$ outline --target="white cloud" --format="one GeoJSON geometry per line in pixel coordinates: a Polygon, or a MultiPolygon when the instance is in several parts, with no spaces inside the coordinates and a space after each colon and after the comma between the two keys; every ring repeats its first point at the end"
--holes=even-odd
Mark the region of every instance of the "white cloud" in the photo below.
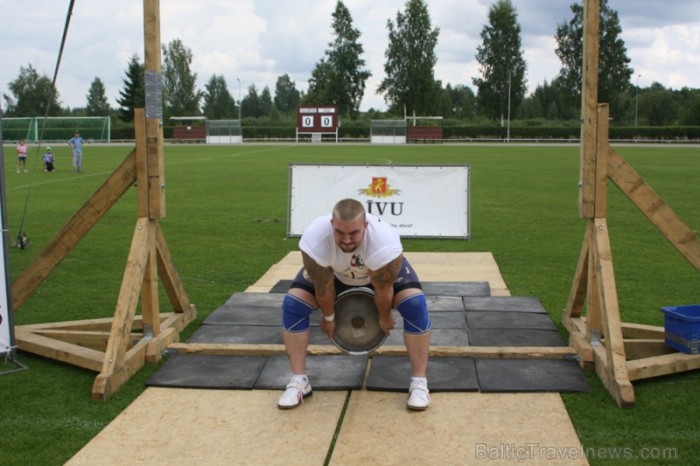
{"type": "MultiPolygon", "coordinates": [[[[332,37],[332,16],[337,0],[236,0],[202,0],[195,2],[180,0],[162,0],[160,4],[161,18],[161,43],[167,43],[176,38],[192,51],[194,71],[201,89],[213,74],[223,75],[236,98],[240,79],[243,95],[253,83],[260,92],[267,85],[272,93],[278,76],[288,74],[300,90],[306,90],[311,71],[324,54],[332,37]]],[[[76,2],[69,30],[57,83],[62,103],[73,107],[85,105],[85,96],[93,79],[98,76],[105,84],[111,104],[115,105],[130,57],[136,53],[143,60],[143,2],[139,0],[121,0],[117,2],[76,2]]],[[[656,81],[673,88],[687,87],[700,88],[700,10],[696,1],[678,0],[609,0],[609,6],[618,12],[624,39],[635,75],[641,74],[640,85],[647,86],[656,81]]],[[[17,8],[17,0],[0,0],[0,9],[6,18],[0,32],[0,93],[9,94],[8,84],[18,76],[20,68],[31,64],[41,74],[53,75],[67,11],[65,2],[46,0],[27,0],[21,4],[25,11],[12,14],[17,8]]],[[[434,75],[444,83],[470,85],[479,72],[475,57],[482,29],[488,22],[488,10],[496,0],[426,0],[433,24],[441,30],[436,51],[439,58],[434,75]]],[[[556,26],[571,19],[570,5],[575,0],[512,0],[517,11],[528,68],[528,88],[532,90],[546,80],[551,81],[558,73],[560,64],[554,52],[556,26]]],[[[345,0],[365,51],[363,57],[373,77],[368,81],[362,108],[385,108],[384,100],[375,91],[384,76],[384,55],[387,44],[387,19],[395,22],[397,11],[405,11],[406,0],[345,0]]]]}

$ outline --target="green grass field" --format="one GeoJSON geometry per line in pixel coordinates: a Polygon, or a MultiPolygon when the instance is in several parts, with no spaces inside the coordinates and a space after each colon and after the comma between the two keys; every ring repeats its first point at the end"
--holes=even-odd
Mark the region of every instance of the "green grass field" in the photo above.
{"type": "MultiPolygon", "coordinates": [[[[198,307],[198,317],[180,337],[184,340],[236,291],[243,291],[289,252],[297,249],[298,239],[285,239],[289,163],[436,164],[469,164],[471,168],[471,240],[405,239],[406,251],[492,252],[512,295],[538,296],[562,332],[561,315],[567,301],[587,222],[578,216],[579,146],[441,145],[380,146],[323,144],[317,145],[165,146],[165,165],[167,215],[160,223],[189,298],[198,307]]],[[[62,465],[144,391],[144,383],[158,366],[146,366],[105,402],[92,401],[90,395],[95,373],[19,351],[18,359],[30,369],[0,376],[0,465],[62,465]]],[[[593,372],[585,371],[593,392],[562,395],[591,464],[696,464],[700,453],[700,370],[635,383],[636,408],[620,410],[593,372]]],[[[137,215],[135,188],[127,193],[14,315],[16,325],[113,316],[137,215]]],[[[700,275],[613,185],[609,187],[608,220],[621,313],[624,321],[663,326],[662,306],[700,302],[700,275]]],[[[5,172],[9,237],[15,238],[21,222],[33,245],[26,250],[10,249],[11,274],[15,277],[101,184],[131,150],[130,146],[86,146],[83,174],[71,174],[68,147],[55,147],[57,172],[42,173],[39,153],[30,152],[29,174],[16,174],[14,148],[5,146],[5,172]]],[[[700,152],[697,147],[629,146],[615,148],[694,231],[700,229],[700,152]]],[[[14,366],[2,361],[0,368],[6,371],[14,366]]]]}

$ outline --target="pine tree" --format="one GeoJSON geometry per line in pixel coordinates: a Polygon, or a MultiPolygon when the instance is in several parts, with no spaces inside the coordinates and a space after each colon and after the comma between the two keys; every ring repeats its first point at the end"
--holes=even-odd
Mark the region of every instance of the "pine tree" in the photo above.
{"type": "Polygon", "coordinates": [[[120,90],[117,102],[120,106],[119,111],[119,117],[123,122],[132,123],[134,119],[134,108],[144,108],[145,104],[144,75],[145,65],[139,61],[138,55],[133,55],[130,59],[127,67],[125,79],[123,77],[124,88],[120,90]]]}
{"type": "Polygon", "coordinates": [[[109,116],[110,110],[110,106],[107,98],[104,84],[99,77],[95,77],[90,87],[86,97],[87,101],[86,109],[88,116],[109,116]]]}

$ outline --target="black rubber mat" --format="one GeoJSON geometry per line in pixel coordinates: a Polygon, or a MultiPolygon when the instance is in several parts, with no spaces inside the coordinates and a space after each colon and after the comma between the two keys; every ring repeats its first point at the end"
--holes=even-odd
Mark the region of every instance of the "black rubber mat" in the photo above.
{"type": "Polygon", "coordinates": [[[463,300],[466,311],[507,311],[526,312],[547,313],[540,300],[536,297],[516,296],[499,296],[475,297],[465,296],[463,300]]]}
{"type": "Polygon", "coordinates": [[[292,282],[292,280],[280,280],[271,288],[270,293],[286,293],[288,290],[292,282]]]}
{"type": "MultiPolygon", "coordinates": [[[[433,326],[431,336],[431,346],[507,346],[562,347],[567,346],[537,297],[488,296],[488,282],[458,283],[427,282],[423,283],[433,326]]],[[[571,361],[532,359],[515,359],[511,360],[431,357],[428,371],[429,385],[433,391],[587,391],[588,386],[578,365],[571,361]]],[[[169,357],[146,384],[152,386],[192,387],[196,388],[283,389],[292,374],[286,356],[229,356],[190,354],[177,354],[169,357]]],[[[291,280],[278,283],[279,293],[234,293],[226,303],[209,315],[202,326],[190,336],[188,343],[282,344],[281,303],[291,280]]],[[[340,355],[307,356],[307,369],[313,388],[320,390],[345,390],[366,388],[372,390],[407,391],[410,377],[410,363],[406,356],[371,356],[371,370],[366,374],[368,356],[340,355]]],[[[313,312],[311,318],[310,345],[332,345],[325,334],[319,331],[320,312],[313,312]]],[[[383,345],[404,346],[403,321],[397,311],[393,311],[397,324],[383,345]]]]}
{"type": "Polygon", "coordinates": [[[146,382],[146,386],[163,387],[192,388],[231,389],[252,389],[267,360],[267,357],[257,356],[233,356],[190,354],[176,354],[169,357],[162,365],[146,382]]]}
{"type": "MultiPolygon", "coordinates": [[[[427,377],[430,391],[435,392],[458,391],[478,391],[477,375],[473,358],[430,358],[426,375],[427,377]]],[[[386,391],[398,391],[407,392],[410,384],[411,368],[408,357],[392,356],[377,356],[372,358],[369,374],[365,385],[367,390],[386,391]]]]}
{"type": "Polygon", "coordinates": [[[542,359],[477,359],[476,367],[480,392],[533,392],[546,391],[569,392],[586,392],[592,390],[576,361],[542,359]]]}
{"type": "MultiPolygon", "coordinates": [[[[324,356],[307,356],[307,374],[313,389],[318,390],[354,390],[362,388],[368,360],[367,356],[335,355],[328,355],[324,356]]],[[[274,356],[269,358],[255,384],[255,389],[284,389],[292,376],[287,356],[274,356]]]]}
{"type": "Polygon", "coordinates": [[[466,316],[467,326],[471,329],[495,329],[499,328],[506,329],[529,329],[556,330],[556,327],[550,318],[547,314],[510,311],[467,311],[466,316]]]}
{"type": "Polygon", "coordinates": [[[469,329],[469,339],[472,346],[511,346],[516,347],[529,346],[554,347],[567,346],[564,342],[558,331],[554,330],[524,329],[469,329]]]}

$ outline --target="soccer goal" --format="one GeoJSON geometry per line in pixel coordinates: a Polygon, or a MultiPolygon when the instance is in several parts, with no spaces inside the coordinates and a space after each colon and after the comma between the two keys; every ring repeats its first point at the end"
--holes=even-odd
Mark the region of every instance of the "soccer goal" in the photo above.
{"type": "Polygon", "coordinates": [[[241,120],[206,120],[206,142],[209,144],[237,144],[243,142],[241,120]]]}
{"type": "Polygon", "coordinates": [[[66,141],[72,137],[76,131],[80,131],[81,135],[86,141],[95,142],[111,142],[111,121],[109,117],[21,117],[19,118],[4,118],[3,135],[5,141],[16,141],[23,139],[30,143],[37,143],[40,139],[45,142],[58,141],[66,141]]]}
{"type": "Polygon", "coordinates": [[[406,120],[371,120],[370,125],[371,138],[370,139],[371,143],[406,144],[406,120]]]}

